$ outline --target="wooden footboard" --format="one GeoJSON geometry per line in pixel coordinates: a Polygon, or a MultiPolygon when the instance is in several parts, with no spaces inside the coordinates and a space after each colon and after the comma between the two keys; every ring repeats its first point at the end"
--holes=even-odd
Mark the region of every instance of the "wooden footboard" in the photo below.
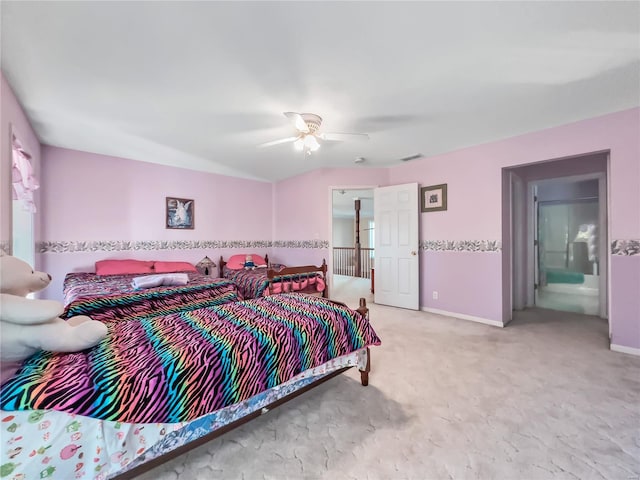
{"type": "MultiPolygon", "coordinates": [[[[325,288],[322,292],[318,292],[315,287],[315,284],[297,292],[302,293],[321,294],[322,297],[329,298],[329,293],[327,277],[327,264],[324,258],[320,266],[311,265],[288,267],[286,267],[280,270],[274,270],[270,268],[266,269],[267,279],[269,283],[269,288],[271,291],[271,286],[277,277],[285,276],[285,275],[294,277],[299,276],[299,279],[304,279],[305,274],[317,273],[321,276],[325,284],[325,288]]],[[[219,267],[219,277],[224,277],[224,268],[227,263],[222,256],[220,256],[219,267]]],[[[265,260],[269,266],[268,254],[264,256],[265,260]]]]}
{"type": "MultiPolygon", "coordinates": [[[[361,379],[361,384],[364,386],[368,386],[368,380],[370,369],[370,351],[368,346],[366,349],[366,364],[364,369],[360,369],[361,379]]],[[[366,305],[366,298],[360,298],[359,302],[359,306],[357,311],[363,315],[368,318],[369,309],[366,305]]]]}
{"type": "MultiPolygon", "coordinates": [[[[327,265],[324,258],[321,266],[310,265],[290,267],[286,267],[277,271],[271,269],[267,270],[267,276],[269,283],[269,288],[271,291],[271,286],[275,279],[282,276],[289,275],[294,277],[299,276],[299,281],[303,279],[306,274],[312,273],[316,272],[320,274],[325,284],[325,288],[322,292],[322,297],[329,298],[328,293],[328,287],[326,275],[327,271],[327,265]]],[[[297,291],[301,293],[318,293],[314,284],[306,289],[297,291]]]]}

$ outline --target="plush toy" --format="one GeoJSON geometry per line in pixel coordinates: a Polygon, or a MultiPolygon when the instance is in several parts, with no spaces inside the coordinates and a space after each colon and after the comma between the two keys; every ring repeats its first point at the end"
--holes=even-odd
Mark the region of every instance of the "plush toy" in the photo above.
{"type": "Polygon", "coordinates": [[[40,291],[49,285],[51,278],[47,273],[35,271],[26,263],[12,256],[0,254],[0,359],[2,366],[2,382],[15,373],[22,361],[39,350],[58,352],[75,352],[94,346],[107,335],[107,328],[103,323],[91,320],[88,316],[76,316],[65,321],[59,317],[64,311],[63,305],[57,301],[24,298],[30,293],[40,291]]]}
{"type": "Polygon", "coordinates": [[[252,270],[256,268],[255,264],[253,260],[252,255],[246,255],[245,259],[244,268],[247,270],[252,270]]]}

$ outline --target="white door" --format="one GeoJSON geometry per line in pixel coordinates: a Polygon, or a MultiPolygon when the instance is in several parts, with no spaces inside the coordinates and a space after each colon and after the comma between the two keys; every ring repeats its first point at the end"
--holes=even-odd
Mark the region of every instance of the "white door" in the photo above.
{"type": "Polygon", "coordinates": [[[418,248],[419,244],[418,223],[418,183],[412,183],[379,188],[374,189],[375,258],[375,289],[374,299],[376,303],[417,310],[419,309],[419,261],[418,248]]]}

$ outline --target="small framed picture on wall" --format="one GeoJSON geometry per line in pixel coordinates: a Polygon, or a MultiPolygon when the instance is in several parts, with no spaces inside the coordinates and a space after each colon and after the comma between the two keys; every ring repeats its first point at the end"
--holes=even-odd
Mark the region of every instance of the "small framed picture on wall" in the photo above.
{"type": "Polygon", "coordinates": [[[440,184],[438,185],[428,186],[420,188],[421,208],[421,212],[443,211],[447,209],[447,184],[440,184]]]}
{"type": "Polygon", "coordinates": [[[194,199],[187,199],[171,197],[166,197],[166,228],[171,229],[194,229],[194,199]]]}

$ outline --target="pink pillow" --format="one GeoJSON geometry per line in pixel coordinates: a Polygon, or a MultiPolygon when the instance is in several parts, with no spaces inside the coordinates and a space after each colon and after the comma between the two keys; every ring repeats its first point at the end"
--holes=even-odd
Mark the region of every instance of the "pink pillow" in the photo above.
{"type": "MultiPolygon", "coordinates": [[[[239,270],[244,268],[244,266],[247,254],[239,254],[231,256],[227,262],[226,266],[230,269],[235,270],[239,270]]],[[[258,255],[252,254],[251,255],[255,266],[266,266],[266,262],[264,258],[258,255]]]]}
{"type": "Polygon", "coordinates": [[[104,260],[95,262],[96,275],[112,275],[135,274],[140,274],[153,273],[153,261],[144,261],[129,259],[125,260],[104,260]]]}
{"type": "Polygon", "coordinates": [[[186,272],[197,272],[196,267],[192,264],[187,262],[169,261],[164,262],[162,261],[155,261],[154,264],[154,269],[156,273],[163,273],[186,272]]]}

